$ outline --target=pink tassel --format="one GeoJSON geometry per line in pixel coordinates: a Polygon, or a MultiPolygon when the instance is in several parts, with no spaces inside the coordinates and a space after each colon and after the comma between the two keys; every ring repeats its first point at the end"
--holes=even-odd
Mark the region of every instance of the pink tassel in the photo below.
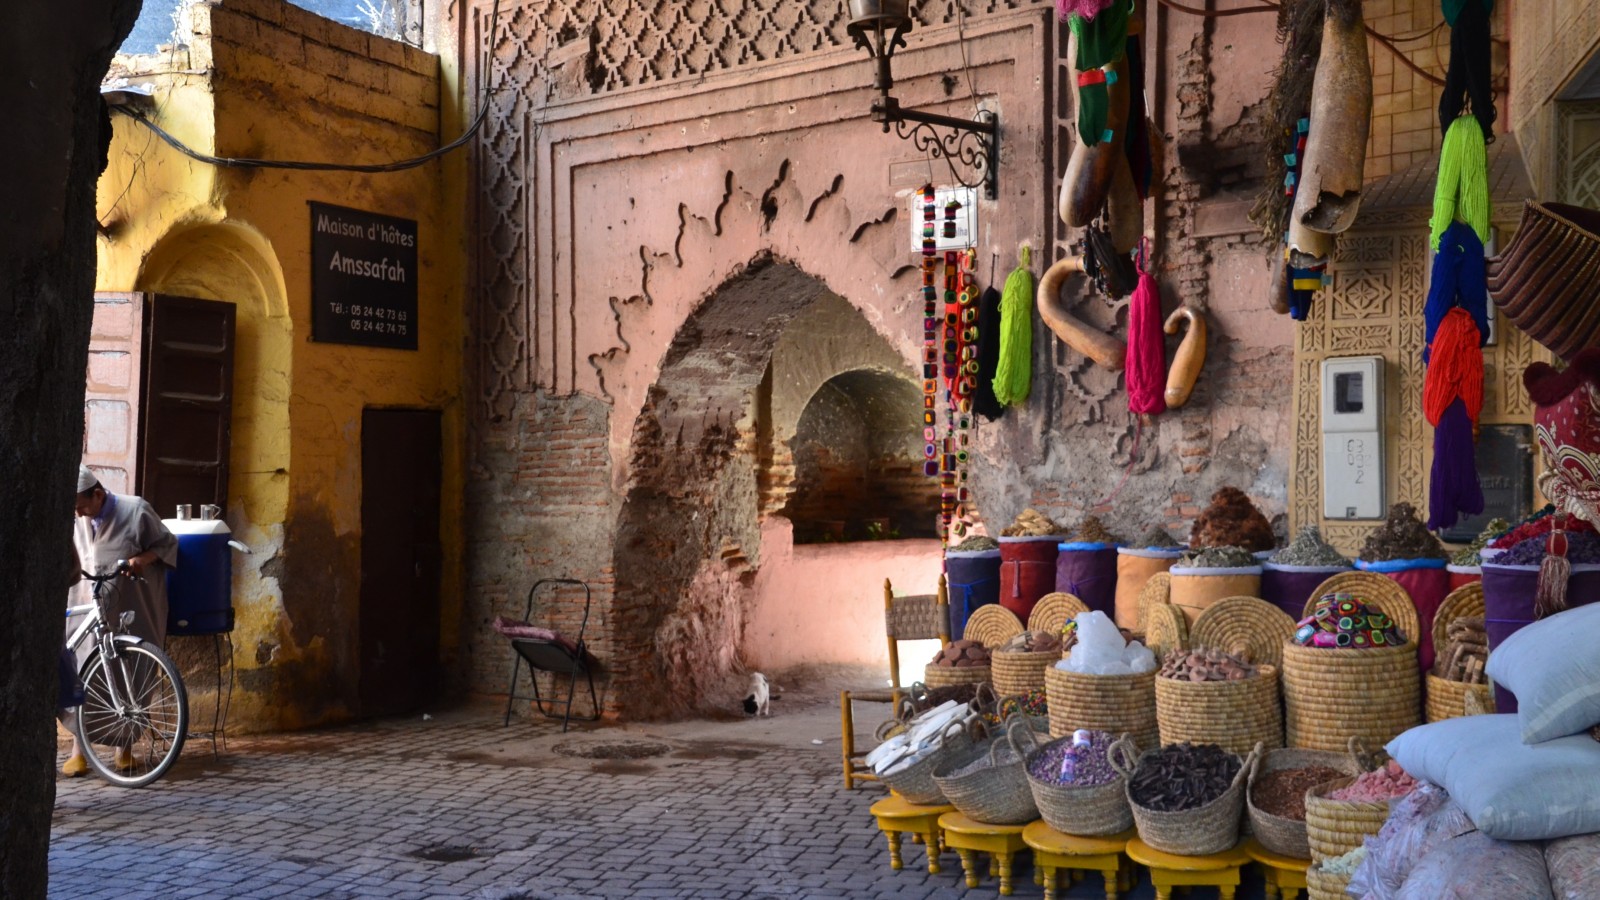
{"type": "Polygon", "coordinates": [[[1155,281],[1148,273],[1141,270],[1136,288],[1130,300],[1125,372],[1129,409],[1136,414],[1158,414],[1165,411],[1166,363],[1159,290],[1155,281]]]}
{"type": "Polygon", "coordinates": [[[1547,553],[1540,566],[1534,600],[1534,619],[1538,620],[1567,609],[1567,586],[1571,571],[1570,561],[1566,558],[1567,542],[1564,532],[1558,528],[1550,533],[1547,545],[1547,553]]]}

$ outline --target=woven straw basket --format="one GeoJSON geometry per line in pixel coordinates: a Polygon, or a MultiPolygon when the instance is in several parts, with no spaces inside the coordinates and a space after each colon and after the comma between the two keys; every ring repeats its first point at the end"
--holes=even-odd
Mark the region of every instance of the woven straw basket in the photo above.
{"type": "Polygon", "coordinates": [[[1139,628],[1131,630],[1137,635],[1144,633],[1148,628],[1148,611],[1151,606],[1157,604],[1168,604],[1170,600],[1171,575],[1164,571],[1151,575],[1139,592],[1137,600],[1139,628]]]}
{"type": "Polygon", "coordinates": [[[995,692],[1002,697],[1015,696],[1043,688],[1045,683],[1045,671],[1062,657],[1058,650],[1029,652],[1013,651],[995,651],[992,656],[992,675],[995,692]]]}
{"type": "MultiPolygon", "coordinates": [[[[1429,672],[1426,678],[1426,721],[1433,722],[1473,714],[1468,712],[1467,694],[1477,694],[1477,709],[1494,710],[1492,685],[1455,682],[1429,672]]],[[[1457,618],[1486,615],[1482,583],[1472,583],[1453,590],[1441,604],[1436,614],[1433,626],[1433,637],[1436,657],[1441,661],[1448,644],[1447,629],[1457,618]]]]}
{"type": "Polygon", "coordinates": [[[1274,853],[1297,859],[1311,859],[1311,853],[1305,821],[1278,816],[1261,810],[1254,803],[1253,792],[1258,779],[1272,772],[1320,766],[1342,771],[1352,776],[1358,774],[1360,766],[1351,755],[1329,751],[1315,751],[1285,749],[1271,751],[1263,755],[1250,776],[1247,798],[1247,811],[1253,834],[1261,844],[1274,853]]]}
{"type": "Polygon", "coordinates": [[[946,758],[932,776],[951,805],[975,821],[987,824],[1024,824],[1040,818],[1024,768],[1026,753],[1019,751],[1018,743],[1026,744],[1027,738],[1015,739],[1011,736],[1018,731],[1030,731],[1044,726],[1044,721],[1015,715],[1007,724],[1007,733],[946,758]],[[951,775],[981,758],[988,758],[990,765],[962,775],[951,775]]]}
{"type": "Polygon", "coordinates": [[[1079,613],[1088,612],[1090,608],[1079,598],[1069,593],[1058,592],[1045,595],[1040,599],[1029,616],[1027,624],[1028,630],[1049,632],[1059,635],[1067,621],[1074,619],[1079,613]]]}
{"type": "Polygon", "coordinates": [[[1189,645],[1188,629],[1183,614],[1169,603],[1150,603],[1144,608],[1143,619],[1146,629],[1144,636],[1146,644],[1159,658],[1167,652],[1176,649],[1187,649],[1189,645]]]}
{"type": "MultiPolygon", "coordinates": [[[[1041,817],[1051,828],[1064,834],[1080,836],[1106,836],[1121,833],[1133,827],[1133,819],[1125,789],[1125,778],[1120,775],[1107,784],[1091,786],[1066,785],[1042,781],[1032,776],[1031,771],[1028,778],[1041,817]]],[[[1028,766],[1047,750],[1072,738],[1068,736],[1050,742],[1028,754],[1028,766]]],[[[1126,752],[1136,758],[1139,752],[1130,735],[1123,735],[1115,744],[1127,744],[1126,752]]]]}
{"type": "Polygon", "coordinates": [[[1421,721],[1420,679],[1416,644],[1410,641],[1399,647],[1348,649],[1302,647],[1289,640],[1284,646],[1283,685],[1286,714],[1286,736],[1289,747],[1337,751],[1346,747],[1351,737],[1358,737],[1370,745],[1382,745],[1421,721]]]}
{"type": "Polygon", "coordinates": [[[954,667],[941,666],[930,664],[925,666],[923,683],[930,688],[944,687],[965,684],[979,684],[990,681],[991,676],[991,666],[954,667]]]}
{"type": "Polygon", "coordinates": [[[1104,731],[1116,734],[1130,734],[1139,747],[1155,747],[1159,737],[1155,700],[1155,671],[1139,675],[1090,675],[1070,672],[1053,666],[1045,671],[1045,686],[1051,737],[1064,737],[1079,729],[1104,731]]]}
{"type": "Polygon", "coordinates": [[[1259,744],[1270,750],[1283,746],[1283,723],[1279,699],[1277,669],[1267,664],[1253,677],[1238,681],[1194,682],[1158,676],[1155,682],[1156,711],[1161,746],[1184,742],[1217,744],[1232,753],[1243,755],[1259,744]]]}
{"type": "Polygon", "coordinates": [[[973,611],[964,628],[963,639],[977,641],[987,648],[992,649],[1000,646],[1024,630],[1021,620],[1012,612],[997,604],[988,604],[973,611]]]}
{"type": "MultiPolygon", "coordinates": [[[[958,755],[971,748],[974,742],[972,733],[958,722],[953,722],[947,729],[939,747],[923,758],[901,769],[879,776],[880,782],[909,802],[921,805],[942,805],[947,802],[943,792],[932,776],[940,765],[953,756],[958,755]]],[[[975,729],[981,734],[983,726],[973,719],[975,729]]]]}
{"type": "Polygon", "coordinates": [[[1312,866],[1306,873],[1308,900],[1347,900],[1346,890],[1350,880],[1349,876],[1337,875],[1322,872],[1319,868],[1312,866]]]}
{"type": "MultiPolygon", "coordinates": [[[[1256,747],[1244,760],[1230,787],[1218,798],[1195,809],[1172,812],[1161,812],[1142,807],[1129,796],[1129,803],[1140,839],[1152,848],[1173,855],[1200,856],[1223,852],[1237,845],[1249,772],[1262,750],[1256,747]]],[[[1128,788],[1138,765],[1121,751],[1112,753],[1110,761],[1126,780],[1128,788]]]]}
{"type": "Polygon", "coordinates": [[[1362,845],[1365,838],[1379,832],[1389,816],[1390,806],[1389,801],[1369,802],[1339,801],[1327,799],[1328,794],[1352,783],[1356,778],[1346,777],[1309,789],[1306,798],[1306,829],[1311,858],[1317,862],[1341,856],[1362,845]]]}
{"type": "Polygon", "coordinates": [[[1221,599],[1198,617],[1188,634],[1189,646],[1222,650],[1258,665],[1269,664],[1281,668],[1284,642],[1295,634],[1296,622],[1291,616],[1269,602],[1251,596],[1238,596],[1221,599]]]}

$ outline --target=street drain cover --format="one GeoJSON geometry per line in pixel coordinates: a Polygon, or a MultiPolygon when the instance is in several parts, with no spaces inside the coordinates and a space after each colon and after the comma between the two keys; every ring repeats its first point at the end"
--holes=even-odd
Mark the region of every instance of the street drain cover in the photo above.
{"type": "Polygon", "coordinates": [[[553,746],[553,752],[561,756],[597,760],[637,760],[665,756],[676,748],[659,741],[614,739],[605,740],[567,741],[553,746]]]}
{"type": "Polygon", "coordinates": [[[448,863],[462,861],[474,858],[479,855],[476,849],[468,846],[448,844],[437,844],[411,851],[408,855],[415,858],[435,862],[448,863]]]}

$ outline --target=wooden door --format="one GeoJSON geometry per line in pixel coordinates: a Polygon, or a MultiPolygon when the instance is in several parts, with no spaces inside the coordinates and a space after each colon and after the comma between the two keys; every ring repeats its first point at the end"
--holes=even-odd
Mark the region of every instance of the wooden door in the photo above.
{"type": "Polygon", "coordinates": [[[141,415],[140,390],[143,351],[142,339],[145,293],[96,293],[88,359],[84,417],[83,461],[96,473],[104,487],[115,493],[136,493],[140,487],[138,480],[138,438],[141,415]]]}
{"type": "Polygon", "coordinates": [[[410,711],[434,696],[438,678],[439,591],[441,547],[439,532],[441,464],[440,414],[433,410],[367,409],[363,411],[361,446],[362,457],[360,635],[360,699],[362,715],[386,715],[410,711]]]}
{"type": "Polygon", "coordinates": [[[230,303],[165,295],[150,295],[144,320],[143,383],[143,414],[140,421],[139,492],[162,517],[175,517],[177,504],[193,504],[196,517],[202,504],[213,503],[227,510],[236,307],[230,303]]]}

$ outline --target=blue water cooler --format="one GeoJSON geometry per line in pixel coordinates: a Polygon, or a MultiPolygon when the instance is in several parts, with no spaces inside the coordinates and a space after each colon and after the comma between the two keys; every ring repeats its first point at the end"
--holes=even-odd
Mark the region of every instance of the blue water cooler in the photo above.
{"type": "Polygon", "coordinates": [[[169,607],[168,633],[172,635],[207,635],[232,632],[234,625],[230,544],[231,533],[226,523],[219,519],[168,519],[163,522],[179,541],[177,568],[168,571],[167,580],[169,607]]]}

